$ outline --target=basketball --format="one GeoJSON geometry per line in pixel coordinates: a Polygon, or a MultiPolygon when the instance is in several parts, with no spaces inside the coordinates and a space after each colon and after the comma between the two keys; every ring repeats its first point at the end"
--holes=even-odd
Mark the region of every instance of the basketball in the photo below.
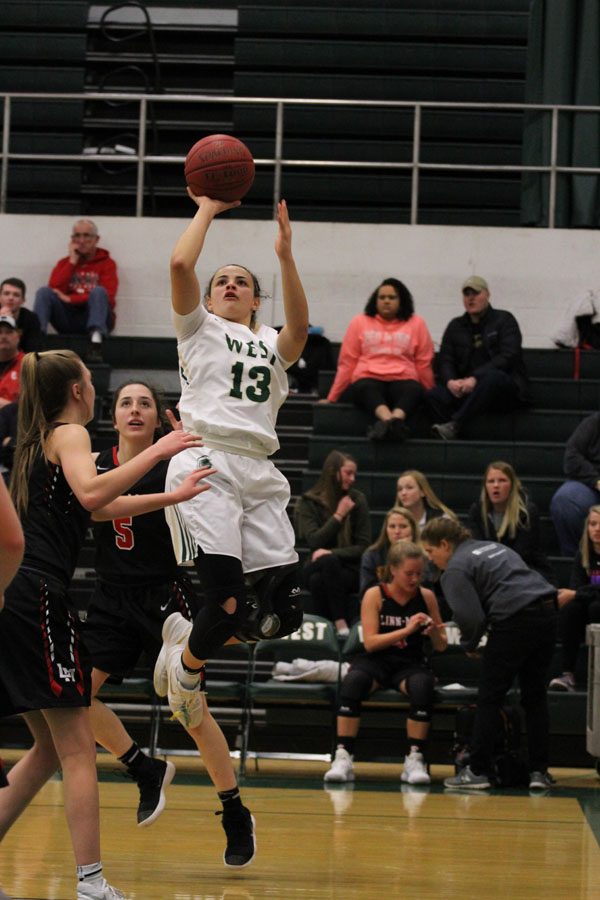
{"type": "Polygon", "coordinates": [[[242,199],[251,187],[254,179],[255,169],[253,157],[246,145],[235,137],[222,134],[216,134],[204,138],[195,143],[187,154],[184,169],[186,182],[195,196],[206,196],[228,202],[242,199]]]}

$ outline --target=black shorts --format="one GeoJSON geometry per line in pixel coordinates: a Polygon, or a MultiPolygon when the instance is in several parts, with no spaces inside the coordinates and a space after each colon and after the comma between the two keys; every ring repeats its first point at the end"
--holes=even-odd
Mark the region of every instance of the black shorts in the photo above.
{"type": "Polygon", "coordinates": [[[69,601],[66,588],[53,578],[21,569],[6,591],[4,609],[0,614],[0,717],[20,712],[54,708],[85,707],[90,705],[90,684],[91,664],[80,634],[81,624],[69,601]]]}
{"type": "Polygon", "coordinates": [[[356,657],[351,664],[351,669],[359,669],[369,675],[382,688],[393,688],[398,690],[401,683],[413,673],[422,671],[431,672],[428,666],[424,663],[408,659],[403,660],[394,654],[376,653],[364,653],[356,657]]]}
{"type": "Polygon", "coordinates": [[[121,679],[134,669],[145,650],[149,664],[153,666],[162,646],[162,627],[166,618],[174,612],[178,612],[192,622],[199,608],[199,602],[195,590],[187,578],[178,575],[176,579],[160,584],[141,587],[129,587],[113,585],[106,582],[97,583],[83,627],[83,637],[91,658],[93,667],[121,679]]]}

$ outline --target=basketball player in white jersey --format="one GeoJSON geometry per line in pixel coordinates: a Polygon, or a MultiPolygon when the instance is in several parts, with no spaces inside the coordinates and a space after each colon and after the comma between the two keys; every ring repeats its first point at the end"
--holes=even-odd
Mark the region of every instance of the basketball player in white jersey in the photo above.
{"type": "MultiPolygon", "coordinates": [[[[278,204],[275,250],[280,263],[285,323],[280,333],[255,321],[260,305],[260,288],[256,277],[243,265],[229,264],[218,269],[210,281],[202,303],[195,267],[215,215],[240,205],[188,194],[199,208],[173,250],[170,265],[174,325],[177,336],[182,391],[179,409],[184,428],[203,437],[202,452],[182,453],[180,464],[168,467],[167,490],[172,490],[196,466],[200,457],[217,470],[201,503],[182,502],[168,518],[178,562],[195,561],[207,601],[191,624],[176,612],[163,625],[163,648],[154,671],[157,693],[167,696],[174,714],[188,729],[198,726],[204,709],[198,687],[204,662],[230,639],[253,640],[289,633],[299,627],[303,615],[297,598],[300,584],[294,534],[286,509],[291,494],[287,481],[268,458],[279,446],[275,428],[277,414],[288,393],[287,369],[300,357],[308,332],[308,305],[292,254],[291,231],[285,200],[278,204]]],[[[253,856],[254,836],[253,821],[238,797],[240,840],[238,859],[253,856]]]]}

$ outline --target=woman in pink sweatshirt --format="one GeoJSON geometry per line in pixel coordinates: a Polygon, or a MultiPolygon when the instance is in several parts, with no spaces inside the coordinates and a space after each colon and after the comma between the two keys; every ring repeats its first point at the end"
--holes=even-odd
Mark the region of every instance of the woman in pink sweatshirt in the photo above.
{"type": "Polygon", "coordinates": [[[410,435],[406,420],[421,401],[424,391],[432,387],[434,383],[432,364],[434,349],[430,333],[423,319],[414,313],[413,297],[404,284],[395,278],[386,278],[369,298],[363,313],[353,318],[349,324],[341,346],[336,377],[327,397],[327,402],[336,402],[349,386],[351,399],[360,407],[376,418],[376,422],[366,432],[371,440],[402,440],[410,435]]]}

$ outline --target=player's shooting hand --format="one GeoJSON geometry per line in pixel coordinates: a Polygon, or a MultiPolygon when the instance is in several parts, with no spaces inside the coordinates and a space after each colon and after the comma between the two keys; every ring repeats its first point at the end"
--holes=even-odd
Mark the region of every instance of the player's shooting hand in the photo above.
{"type": "Polygon", "coordinates": [[[206,209],[213,217],[223,212],[241,206],[241,200],[227,202],[205,196],[195,195],[188,186],[187,191],[188,195],[199,208],[206,209]]]}

